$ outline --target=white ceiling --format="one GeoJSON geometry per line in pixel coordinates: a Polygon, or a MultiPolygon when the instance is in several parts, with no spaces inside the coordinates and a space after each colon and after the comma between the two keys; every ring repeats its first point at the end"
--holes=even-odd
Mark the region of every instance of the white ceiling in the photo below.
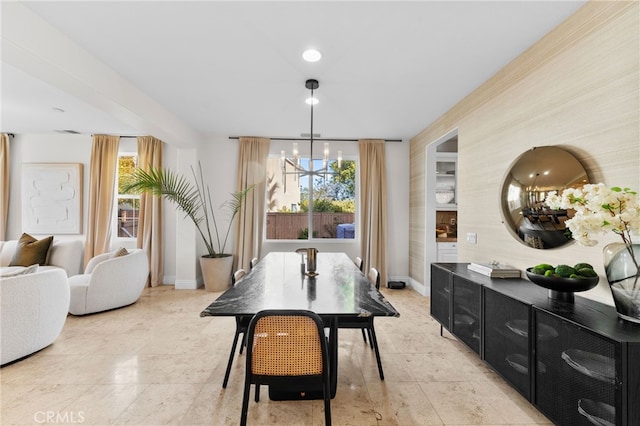
{"type": "MultiPolygon", "coordinates": [[[[197,134],[280,136],[298,136],[309,131],[309,107],[303,102],[310,92],[303,86],[308,77],[320,80],[316,95],[320,102],[314,109],[314,132],[326,137],[410,139],[582,6],[584,1],[478,1],[346,2],[144,1],[136,2],[86,1],[21,3],[144,93],[148,98],[197,134]],[[301,57],[303,49],[314,46],[324,54],[320,63],[306,64],[301,57]]],[[[1,131],[17,133],[49,133],[56,130],[74,130],[83,133],[139,134],[149,132],[143,119],[139,124],[120,119],[96,97],[80,99],[67,85],[44,82],[3,54],[1,82],[2,112],[1,131]],[[54,111],[52,107],[65,109],[65,113],[54,111]]],[[[126,94],[108,93],[109,100],[126,99],[126,94]]]]}

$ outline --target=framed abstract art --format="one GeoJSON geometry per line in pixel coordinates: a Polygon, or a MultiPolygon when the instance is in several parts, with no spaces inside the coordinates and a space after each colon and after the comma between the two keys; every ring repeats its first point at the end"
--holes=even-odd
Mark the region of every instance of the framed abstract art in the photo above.
{"type": "Polygon", "coordinates": [[[82,234],[82,201],[83,163],[22,163],[22,224],[23,232],[35,234],[82,234]]]}

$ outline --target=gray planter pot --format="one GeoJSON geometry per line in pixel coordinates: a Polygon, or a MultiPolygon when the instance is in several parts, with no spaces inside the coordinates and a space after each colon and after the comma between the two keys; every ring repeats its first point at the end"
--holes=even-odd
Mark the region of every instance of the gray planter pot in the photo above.
{"type": "Polygon", "coordinates": [[[229,256],[212,258],[201,256],[200,259],[200,264],[202,272],[205,288],[207,291],[216,292],[224,291],[230,287],[233,262],[233,255],[227,255],[229,256]]]}

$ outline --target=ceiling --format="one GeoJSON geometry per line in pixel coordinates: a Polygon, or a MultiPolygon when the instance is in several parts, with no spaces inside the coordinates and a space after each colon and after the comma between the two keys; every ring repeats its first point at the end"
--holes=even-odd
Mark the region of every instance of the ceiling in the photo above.
{"type": "MultiPolygon", "coordinates": [[[[309,132],[309,107],[303,100],[310,95],[304,82],[311,77],[320,81],[315,94],[320,103],[314,107],[314,132],[330,138],[377,138],[410,139],[582,6],[584,1],[499,1],[323,2],[293,1],[284,2],[160,1],[120,2],[100,1],[40,2],[22,2],[29,12],[66,36],[60,39],[81,49],[116,76],[123,90],[104,91],[96,73],[94,93],[89,96],[63,78],[44,78],[22,62],[2,55],[1,93],[2,111],[1,131],[16,133],[49,133],[66,129],[82,133],[143,134],[178,123],[198,135],[247,135],[293,137],[309,132]],[[308,46],[318,48],[324,56],[318,63],[305,63],[300,55],[308,46]],[[116,105],[136,114],[135,120],[107,105],[116,105]],[[134,100],[128,84],[141,92],[134,100]]],[[[75,57],[65,61],[81,71],[83,63],[75,57]]]]}

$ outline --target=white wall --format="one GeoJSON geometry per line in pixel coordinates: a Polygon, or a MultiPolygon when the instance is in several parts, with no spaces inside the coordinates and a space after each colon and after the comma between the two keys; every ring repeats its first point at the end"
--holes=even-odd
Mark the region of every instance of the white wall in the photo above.
{"type": "MultiPolygon", "coordinates": [[[[164,249],[164,277],[163,282],[167,284],[176,282],[176,241],[177,236],[175,231],[176,227],[176,222],[181,216],[169,202],[165,201],[163,205],[164,219],[164,231],[163,235],[164,249]]],[[[175,147],[165,144],[163,152],[163,166],[169,168],[175,169],[177,164],[177,151],[175,147]]]]}
{"type": "Polygon", "coordinates": [[[22,233],[21,207],[22,203],[21,190],[21,164],[26,163],[83,163],[83,212],[82,235],[58,235],[54,237],[61,239],[85,239],[87,204],[88,206],[88,180],[92,141],[90,136],[86,135],[48,134],[46,135],[17,135],[10,141],[10,189],[9,210],[6,240],[17,239],[22,233]]]}
{"type": "Polygon", "coordinates": [[[386,143],[386,155],[389,225],[387,253],[388,263],[388,274],[390,279],[407,281],[409,276],[409,178],[410,174],[409,161],[409,141],[404,141],[400,143],[392,142],[386,143]]]}

